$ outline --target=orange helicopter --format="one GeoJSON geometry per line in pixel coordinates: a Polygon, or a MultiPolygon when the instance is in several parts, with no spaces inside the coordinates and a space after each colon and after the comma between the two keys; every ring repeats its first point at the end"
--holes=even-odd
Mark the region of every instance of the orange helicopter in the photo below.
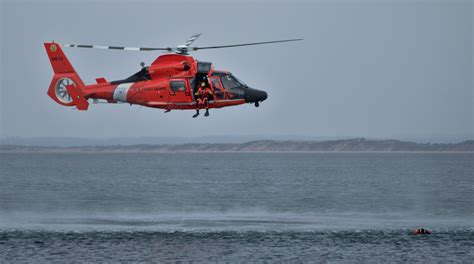
{"type": "Polygon", "coordinates": [[[79,110],[88,110],[90,98],[93,103],[103,102],[110,103],[126,103],[162,109],[166,112],[173,110],[190,110],[194,109],[198,112],[192,117],[197,117],[201,108],[206,108],[206,116],[208,116],[208,108],[219,108],[251,103],[258,107],[260,103],[267,99],[267,92],[251,88],[227,71],[215,70],[211,62],[199,61],[189,55],[189,51],[267,44],[283,42],[298,41],[303,39],[292,39],[218,46],[194,47],[189,47],[201,34],[197,34],[189,38],[184,45],[180,45],[176,47],[156,48],[83,45],[69,44],[63,47],[105,49],[114,50],[137,51],[163,51],[167,52],[159,56],[148,67],[142,62],[140,71],[123,80],[108,81],[104,78],[96,78],[96,84],[85,85],[69,61],[58,43],[52,42],[44,44],[53,69],[54,75],[47,93],[56,102],[65,106],[74,106],[79,110]],[[207,89],[207,94],[201,94],[202,89],[207,89]],[[205,100],[198,98],[205,96],[205,100]],[[205,105],[201,104],[204,100],[205,105]]]}

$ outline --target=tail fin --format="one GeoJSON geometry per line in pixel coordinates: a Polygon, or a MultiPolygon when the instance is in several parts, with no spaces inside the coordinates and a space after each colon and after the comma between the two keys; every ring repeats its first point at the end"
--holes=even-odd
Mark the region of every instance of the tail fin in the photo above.
{"type": "Polygon", "coordinates": [[[48,90],[48,94],[53,100],[62,105],[69,106],[77,105],[79,110],[87,110],[86,104],[88,106],[87,100],[84,96],[85,85],[63,52],[59,44],[53,42],[51,43],[45,43],[45,48],[51,63],[54,73],[55,73],[48,90]],[[70,94],[73,90],[74,95],[70,94]]]}
{"type": "Polygon", "coordinates": [[[75,73],[75,70],[63,52],[60,45],[56,43],[52,42],[53,43],[46,43],[44,44],[49,58],[55,74],[68,73],[75,73]]]}

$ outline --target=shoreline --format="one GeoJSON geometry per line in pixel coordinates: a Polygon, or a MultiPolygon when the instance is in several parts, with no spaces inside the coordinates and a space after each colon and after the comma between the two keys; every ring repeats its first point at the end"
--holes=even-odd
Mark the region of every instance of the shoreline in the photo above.
{"type": "Polygon", "coordinates": [[[129,152],[183,153],[185,152],[192,153],[223,153],[227,152],[232,153],[313,153],[417,153],[474,153],[474,140],[469,140],[457,143],[419,143],[406,141],[392,140],[368,140],[364,138],[355,138],[353,139],[322,141],[294,141],[258,140],[241,143],[195,143],[173,144],[138,144],[122,145],[118,144],[114,145],[74,145],[70,146],[50,145],[52,146],[41,145],[4,144],[0,145],[0,153],[9,152],[100,152],[104,153],[129,152]]]}
{"type": "Polygon", "coordinates": [[[192,154],[197,153],[261,153],[268,153],[283,154],[281,153],[296,154],[300,153],[303,154],[328,154],[335,153],[333,154],[341,153],[339,154],[348,153],[361,154],[365,153],[370,154],[402,154],[406,153],[421,154],[474,154],[474,151],[209,151],[205,150],[199,151],[200,150],[191,151],[193,150],[179,151],[162,151],[140,150],[0,150],[0,154],[7,153],[105,153],[109,154],[114,153],[160,153],[167,154],[188,153],[192,154]]]}

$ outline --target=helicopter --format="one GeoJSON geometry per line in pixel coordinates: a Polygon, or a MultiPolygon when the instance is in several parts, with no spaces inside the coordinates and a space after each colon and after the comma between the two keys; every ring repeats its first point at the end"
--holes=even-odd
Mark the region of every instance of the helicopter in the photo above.
{"type": "Polygon", "coordinates": [[[212,95],[207,104],[207,108],[220,108],[234,106],[249,103],[258,107],[268,96],[266,92],[249,87],[230,72],[215,69],[211,62],[199,61],[192,57],[188,52],[209,49],[226,48],[286,42],[299,41],[303,39],[290,39],[238,44],[199,47],[190,45],[202,34],[197,34],[190,37],[184,44],[173,47],[133,47],[66,44],[61,46],[75,48],[88,48],[110,50],[137,51],[164,51],[147,67],[144,62],[140,63],[141,69],[134,74],[122,80],[108,81],[104,77],[96,78],[96,83],[87,85],[81,79],[64,53],[60,44],[53,41],[44,43],[45,48],[53,69],[54,74],[47,93],[52,99],[60,105],[74,107],[78,110],[88,110],[90,100],[94,103],[127,103],[131,105],[138,105],[165,110],[165,113],[174,110],[196,110],[199,115],[199,106],[197,102],[197,92],[200,83],[204,83],[212,90],[212,95]]]}

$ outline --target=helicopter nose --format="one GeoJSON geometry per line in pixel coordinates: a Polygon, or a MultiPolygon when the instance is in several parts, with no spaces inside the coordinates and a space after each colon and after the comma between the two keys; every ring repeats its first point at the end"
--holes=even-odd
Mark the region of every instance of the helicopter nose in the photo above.
{"type": "Polygon", "coordinates": [[[256,103],[261,102],[267,99],[268,95],[265,91],[263,91],[251,88],[247,88],[245,91],[245,98],[247,103],[256,103]]]}

